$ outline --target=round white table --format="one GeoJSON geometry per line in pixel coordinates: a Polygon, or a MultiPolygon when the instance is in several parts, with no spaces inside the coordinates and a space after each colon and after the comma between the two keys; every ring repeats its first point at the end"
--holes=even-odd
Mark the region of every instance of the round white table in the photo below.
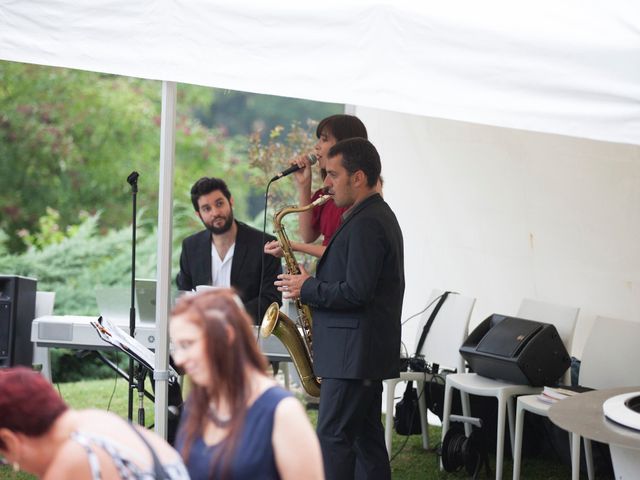
{"type": "MultiPolygon", "coordinates": [[[[631,429],[611,421],[604,414],[602,406],[604,402],[610,398],[621,394],[633,392],[640,392],[640,386],[636,387],[626,387],[591,391],[570,397],[556,403],[549,409],[549,417],[552,422],[561,428],[587,439],[609,444],[611,452],[616,479],[637,479],[640,475],[640,431],[631,429]]],[[[579,456],[579,446],[577,450],[579,456]]]]}

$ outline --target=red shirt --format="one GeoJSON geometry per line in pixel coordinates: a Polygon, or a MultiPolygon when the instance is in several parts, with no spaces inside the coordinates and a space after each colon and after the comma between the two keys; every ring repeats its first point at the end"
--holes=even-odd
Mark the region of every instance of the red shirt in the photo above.
{"type": "MultiPolygon", "coordinates": [[[[322,205],[315,207],[312,212],[312,226],[315,230],[319,230],[323,237],[322,245],[327,246],[331,238],[340,225],[342,218],[342,214],[348,209],[345,207],[341,208],[336,206],[336,205],[332,199],[322,205]]],[[[324,193],[324,189],[319,189],[312,196],[311,201],[314,201],[324,193]]]]}

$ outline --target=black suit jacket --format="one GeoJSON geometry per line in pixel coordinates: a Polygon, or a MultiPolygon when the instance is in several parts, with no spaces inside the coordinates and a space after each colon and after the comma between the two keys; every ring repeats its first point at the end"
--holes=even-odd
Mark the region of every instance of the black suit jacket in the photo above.
{"type": "Polygon", "coordinates": [[[312,306],[314,371],[317,376],[329,378],[362,379],[377,380],[399,376],[399,364],[401,333],[401,314],[404,291],[403,241],[401,231],[394,213],[380,195],[375,194],[355,206],[333,236],[323,256],[318,263],[316,277],[307,279],[301,288],[301,301],[312,306]]]}
{"type": "MultiPolygon", "coordinates": [[[[280,260],[274,256],[262,253],[264,245],[262,232],[243,223],[236,221],[238,227],[232,263],[230,278],[231,284],[238,292],[247,310],[257,324],[268,307],[273,302],[281,303],[281,296],[274,285],[277,275],[282,272],[280,260]],[[260,304],[260,312],[258,312],[258,297],[260,285],[261,265],[263,255],[265,267],[262,286],[262,298],[260,304]]],[[[207,229],[183,239],[180,261],[180,271],[175,279],[179,290],[191,290],[198,285],[211,285],[212,281],[211,242],[211,234],[207,229]]],[[[274,240],[274,236],[266,235],[265,242],[274,240]]]]}

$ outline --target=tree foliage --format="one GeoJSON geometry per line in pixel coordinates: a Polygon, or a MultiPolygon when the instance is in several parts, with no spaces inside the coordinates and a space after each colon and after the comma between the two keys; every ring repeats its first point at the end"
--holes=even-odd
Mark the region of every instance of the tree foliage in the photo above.
{"type": "MultiPolygon", "coordinates": [[[[38,222],[49,206],[59,215],[57,223],[62,230],[76,222],[81,212],[95,213],[101,211],[100,228],[120,228],[131,222],[131,190],[125,180],[132,170],[140,172],[138,200],[140,207],[146,208],[154,222],[157,215],[160,131],[160,82],[58,68],[0,62],[0,216],[0,224],[8,251],[22,252],[42,227],[38,222]]],[[[252,171],[246,160],[246,139],[225,137],[220,131],[203,126],[192,112],[206,107],[215,96],[212,90],[180,84],[176,125],[175,197],[187,202],[190,185],[203,175],[224,177],[233,188],[234,196],[244,199],[252,193],[250,175],[263,175],[259,170],[252,171]]],[[[237,202],[241,214],[246,213],[246,202],[237,202]]]]}
{"type": "Polygon", "coordinates": [[[9,246],[13,250],[22,247],[18,232],[32,230],[48,206],[59,212],[62,225],[66,227],[83,210],[95,213],[107,203],[112,207],[104,209],[103,222],[107,225],[115,225],[121,220],[122,208],[118,208],[118,197],[126,198],[127,186],[122,180],[132,168],[157,168],[158,146],[155,121],[158,116],[157,83],[71,70],[0,62],[0,202],[2,213],[0,226],[9,236],[9,246]]]}

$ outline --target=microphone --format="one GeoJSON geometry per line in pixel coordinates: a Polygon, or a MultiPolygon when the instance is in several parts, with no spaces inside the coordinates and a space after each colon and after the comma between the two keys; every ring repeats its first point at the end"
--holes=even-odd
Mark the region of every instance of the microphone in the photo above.
{"type": "Polygon", "coordinates": [[[139,175],[137,171],[133,171],[127,178],[127,182],[132,186],[137,183],[137,178],[138,180],[139,175]]]}
{"type": "Polygon", "coordinates": [[[131,185],[132,189],[132,190],[135,194],[137,191],[137,182],[139,175],[138,171],[133,171],[127,178],[127,182],[131,185]]]}
{"type": "MultiPolygon", "coordinates": [[[[299,170],[305,167],[300,167],[299,165],[295,164],[274,176],[271,180],[271,182],[275,181],[290,174],[299,170]]],[[[317,156],[313,154],[308,154],[307,157],[310,163],[310,165],[314,165],[318,160],[317,156]]]]}

